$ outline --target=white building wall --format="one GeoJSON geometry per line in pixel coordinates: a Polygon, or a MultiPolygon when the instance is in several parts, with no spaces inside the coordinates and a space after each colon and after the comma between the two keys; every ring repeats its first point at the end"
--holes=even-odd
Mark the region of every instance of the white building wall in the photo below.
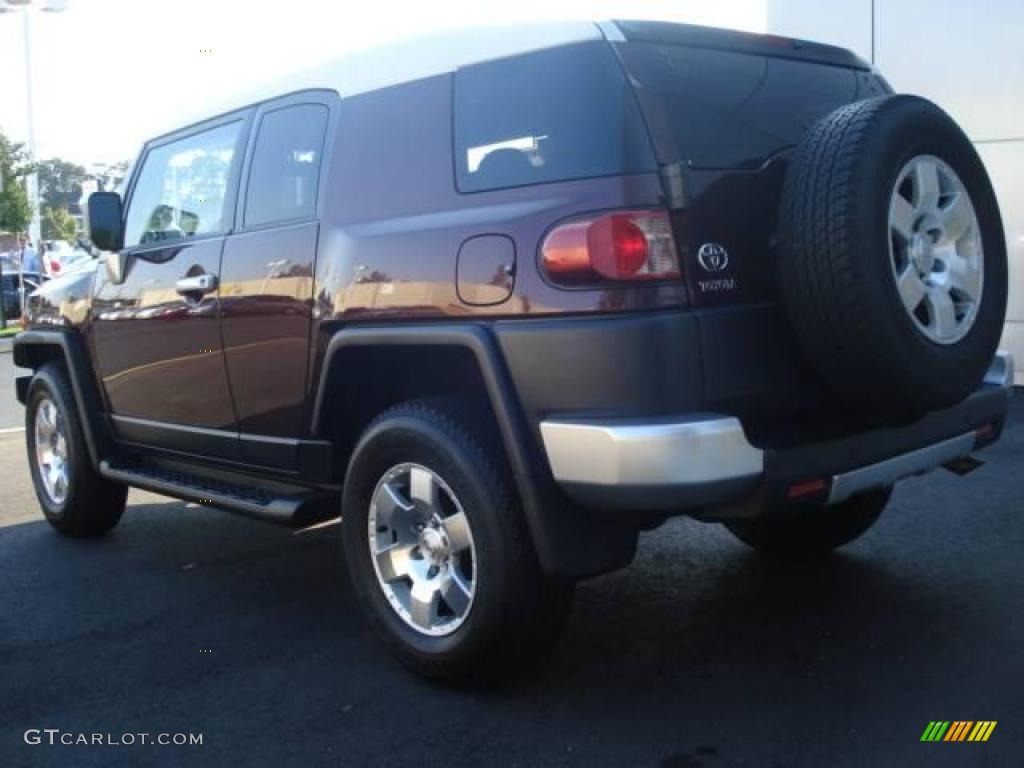
{"type": "Polygon", "coordinates": [[[1024,2],[1018,0],[771,0],[766,0],[766,32],[820,41],[850,48],[867,60],[874,62],[897,92],[917,93],[938,103],[954,117],[971,137],[986,165],[998,197],[1007,239],[1010,273],[1010,298],[1003,344],[1016,358],[1018,383],[1024,383],[1024,2]]]}

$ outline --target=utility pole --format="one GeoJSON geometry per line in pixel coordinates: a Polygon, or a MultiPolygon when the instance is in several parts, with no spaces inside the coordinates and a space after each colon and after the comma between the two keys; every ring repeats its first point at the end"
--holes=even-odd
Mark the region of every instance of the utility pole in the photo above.
{"type": "Polygon", "coordinates": [[[0,331],[5,330],[7,326],[6,319],[6,304],[5,293],[3,287],[3,262],[0,258],[0,331]]]}
{"type": "MultiPolygon", "coordinates": [[[[32,24],[33,0],[0,0],[0,14],[18,10],[22,15],[23,31],[23,46],[25,62],[25,80],[27,147],[28,161],[33,164],[37,161],[36,146],[34,103],[33,93],[34,83],[32,68],[32,24]]],[[[38,248],[41,240],[41,222],[38,177],[34,170],[26,178],[25,183],[32,214],[29,226],[29,234],[33,244],[38,248]]],[[[37,6],[42,12],[59,13],[66,10],[67,0],[44,0],[37,6]]]]}
{"type": "MultiPolygon", "coordinates": [[[[29,161],[34,164],[36,159],[35,122],[33,92],[34,82],[32,68],[32,26],[31,15],[27,10],[22,12],[23,22],[26,86],[27,146],[29,161]]],[[[26,179],[26,190],[31,208],[32,216],[29,228],[29,234],[32,242],[38,250],[41,236],[41,223],[38,178],[34,168],[26,179]]]]}

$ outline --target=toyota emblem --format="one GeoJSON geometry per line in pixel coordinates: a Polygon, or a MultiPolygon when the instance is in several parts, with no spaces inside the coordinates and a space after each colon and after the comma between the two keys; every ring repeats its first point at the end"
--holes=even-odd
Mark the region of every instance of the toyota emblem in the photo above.
{"type": "Polygon", "coordinates": [[[717,243],[705,243],[700,246],[697,255],[698,262],[704,270],[710,272],[719,272],[725,269],[729,262],[729,258],[728,253],[724,246],[717,243]]]}

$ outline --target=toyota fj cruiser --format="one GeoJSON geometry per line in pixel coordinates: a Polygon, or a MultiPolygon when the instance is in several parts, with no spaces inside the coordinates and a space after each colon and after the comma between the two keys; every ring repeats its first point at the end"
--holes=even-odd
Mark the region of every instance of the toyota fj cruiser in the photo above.
{"type": "Polygon", "coordinates": [[[562,625],[577,580],[628,565],[639,534],[680,513],[723,523],[742,541],[772,555],[806,557],[826,552],[863,534],[881,514],[895,481],[944,465],[969,470],[971,452],[999,438],[1012,388],[1013,362],[996,352],[1006,305],[1007,263],[999,210],[984,168],[967,137],[941,109],[920,97],[896,95],[871,67],[846,50],[793,40],[654,22],[613,22],[467,32],[324,66],[294,86],[147,142],[121,195],[99,192],[89,202],[90,237],[103,252],[94,269],[57,278],[30,296],[26,330],[15,339],[15,362],[32,373],[18,379],[32,479],[45,516],[61,534],[100,536],[119,522],[130,485],[296,527],[341,515],[343,547],[353,589],[382,640],[419,673],[448,680],[489,680],[536,656],[562,625]]]}

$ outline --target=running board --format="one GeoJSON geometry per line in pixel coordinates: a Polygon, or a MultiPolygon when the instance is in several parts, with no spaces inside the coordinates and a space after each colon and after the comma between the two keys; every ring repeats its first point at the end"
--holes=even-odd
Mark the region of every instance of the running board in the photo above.
{"type": "Polygon", "coordinates": [[[134,487],[188,501],[220,508],[253,518],[293,527],[305,527],[338,515],[339,504],[336,494],[313,491],[297,488],[287,490],[263,488],[255,484],[257,479],[241,475],[227,476],[225,472],[213,477],[193,472],[186,468],[161,466],[132,459],[102,459],[99,470],[102,477],[134,487]]]}

